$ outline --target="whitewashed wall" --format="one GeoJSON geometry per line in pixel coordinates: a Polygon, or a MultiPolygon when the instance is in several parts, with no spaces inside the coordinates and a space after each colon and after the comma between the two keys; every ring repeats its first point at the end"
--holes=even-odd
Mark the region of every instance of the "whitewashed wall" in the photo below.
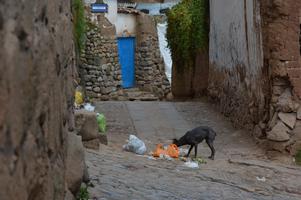
{"type": "Polygon", "coordinates": [[[115,24],[117,34],[119,37],[122,36],[132,36],[136,35],[136,17],[135,15],[127,14],[118,13],[117,18],[117,20],[115,24]]]}
{"type": "Polygon", "coordinates": [[[105,15],[108,20],[113,24],[116,24],[117,20],[117,8],[118,8],[117,4],[117,0],[104,0],[104,3],[108,4],[108,13],[106,14],[105,15]]]}
{"type": "Polygon", "coordinates": [[[223,68],[232,69],[239,65],[244,66],[249,74],[255,74],[263,67],[263,57],[261,35],[259,6],[256,6],[255,2],[256,0],[210,0],[210,62],[214,64],[219,69],[223,68]]]}
{"type": "Polygon", "coordinates": [[[227,116],[231,118],[235,125],[240,126],[244,126],[244,124],[257,124],[262,118],[265,112],[265,105],[267,94],[269,90],[268,73],[263,64],[263,57],[262,36],[260,13],[260,0],[210,0],[210,31],[209,54],[209,71],[208,94],[219,103],[222,112],[227,116]]]}

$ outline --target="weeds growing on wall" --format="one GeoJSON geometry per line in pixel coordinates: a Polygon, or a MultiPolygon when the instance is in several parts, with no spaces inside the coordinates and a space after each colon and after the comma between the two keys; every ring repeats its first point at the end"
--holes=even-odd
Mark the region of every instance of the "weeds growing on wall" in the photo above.
{"type": "Polygon", "coordinates": [[[85,12],[83,0],[72,0],[72,12],[74,20],[73,24],[74,26],[74,34],[76,46],[79,51],[79,52],[83,49],[85,40],[86,26],[87,26],[85,16],[85,12]]]}
{"type": "Polygon", "coordinates": [[[168,12],[167,17],[168,22],[167,35],[168,44],[171,50],[173,60],[181,65],[186,67],[188,62],[193,64],[197,52],[202,49],[208,49],[209,19],[209,0],[184,0],[174,7],[168,12]]]}
{"type": "Polygon", "coordinates": [[[87,187],[83,187],[81,186],[79,193],[77,197],[77,200],[88,200],[89,199],[89,195],[87,187]]]}

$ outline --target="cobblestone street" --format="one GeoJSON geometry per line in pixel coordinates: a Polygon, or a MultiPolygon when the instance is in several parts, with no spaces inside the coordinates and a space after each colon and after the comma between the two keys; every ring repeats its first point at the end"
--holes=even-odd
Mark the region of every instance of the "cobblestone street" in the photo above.
{"type": "Polygon", "coordinates": [[[54,0],[50,1],[0,0],[0,193],[0,200],[301,200],[301,0],[94,0],[54,0]]]}
{"type": "MultiPolygon", "coordinates": [[[[100,151],[86,150],[86,161],[93,186],[88,189],[92,199],[193,199],[297,199],[301,199],[301,169],[295,166],[281,164],[276,161],[272,161],[255,143],[245,131],[234,129],[228,121],[208,104],[202,101],[195,102],[98,102],[96,108],[98,112],[103,112],[107,118],[109,146],[100,146],[100,151]],[[138,156],[133,153],[123,151],[122,147],[129,134],[135,134],[146,143],[148,153],[152,151],[158,143],[169,143],[172,138],[181,136],[188,130],[199,125],[207,125],[212,127],[217,133],[215,145],[217,151],[215,161],[207,160],[207,164],[202,164],[199,169],[191,169],[184,166],[184,162],[179,160],[168,161],[164,160],[151,160],[146,156],[138,156]]],[[[205,158],[211,154],[205,143],[198,147],[198,156],[205,158]]]]}

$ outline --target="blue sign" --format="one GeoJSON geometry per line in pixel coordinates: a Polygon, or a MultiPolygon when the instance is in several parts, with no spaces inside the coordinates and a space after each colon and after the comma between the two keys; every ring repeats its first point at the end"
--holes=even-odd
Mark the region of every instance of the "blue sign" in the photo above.
{"type": "Polygon", "coordinates": [[[91,4],[91,12],[94,13],[107,13],[108,11],[108,5],[106,4],[91,4]]]}

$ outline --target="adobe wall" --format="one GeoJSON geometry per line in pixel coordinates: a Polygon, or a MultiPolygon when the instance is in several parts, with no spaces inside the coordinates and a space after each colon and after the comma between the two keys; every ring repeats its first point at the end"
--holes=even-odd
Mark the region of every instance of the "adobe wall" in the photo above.
{"type": "Polygon", "coordinates": [[[233,0],[229,1],[217,0],[210,0],[210,27],[209,60],[209,76],[208,95],[219,104],[221,111],[233,121],[235,125],[241,127],[252,126],[257,123],[263,118],[266,111],[266,104],[269,100],[269,82],[267,78],[267,71],[263,65],[263,56],[261,34],[260,6],[256,0],[233,0]]]}
{"type": "Polygon", "coordinates": [[[301,149],[301,109],[300,105],[301,91],[301,79],[300,34],[300,14],[301,2],[292,0],[275,0],[271,1],[265,0],[261,2],[262,29],[263,35],[264,65],[265,67],[269,68],[269,73],[271,85],[271,98],[269,110],[269,120],[265,129],[267,133],[268,143],[268,147],[273,150],[295,154],[297,149],[301,149]],[[276,135],[281,135],[282,141],[280,141],[274,137],[276,135]],[[278,143],[274,143],[275,139],[278,143]]]}
{"type": "Polygon", "coordinates": [[[73,109],[73,78],[75,78],[74,51],[70,1],[57,0],[47,1],[34,0],[28,1],[11,0],[7,1],[0,0],[0,61],[0,181],[0,200],[24,199],[39,200],[64,199],[65,191],[66,151],[68,129],[72,131],[73,109]]]}
{"type": "Polygon", "coordinates": [[[300,99],[301,89],[300,36],[300,2],[292,0],[279,0],[251,1],[231,0],[231,3],[220,0],[210,0],[210,7],[210,48],[209,53],[210,61],[208,95],[217,102],[222,112],[232,120],[236,126],[247,128],[253,131],[253,135],[269,150],[294,154],[301,146],[301,114],[300,99]]]}

